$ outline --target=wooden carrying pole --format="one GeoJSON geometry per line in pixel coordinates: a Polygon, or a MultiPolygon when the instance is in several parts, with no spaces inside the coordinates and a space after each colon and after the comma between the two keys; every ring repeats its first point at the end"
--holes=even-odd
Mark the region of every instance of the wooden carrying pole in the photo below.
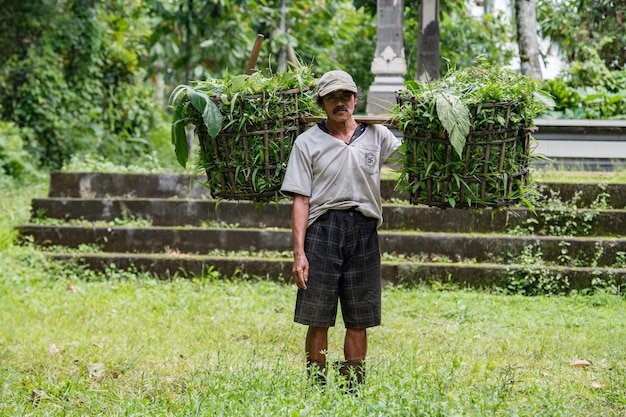
{"type": "Polygon", "coordinates": [[[257,35],[248,63],[246,70],[246,74],[251,75],[254,68],[256,64],[259,54],[264,37],[262,34],[257,34],[257,35]]]}

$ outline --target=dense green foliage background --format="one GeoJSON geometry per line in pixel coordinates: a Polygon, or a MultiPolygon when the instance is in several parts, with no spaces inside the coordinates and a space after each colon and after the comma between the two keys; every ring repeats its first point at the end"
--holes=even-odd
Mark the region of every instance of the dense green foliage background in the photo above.
{"type": "MultiPolygon", "coordinates": [[[[210,0],[201,2],[190,0],[122,0],[108,1],[86,0],[4,0],[0,12],[0,25],[3,35],[0,39],[0,174],[18,178],[30,176],[32,171],[60,168],[79,155],[97,155],[120,164],[135,162],[154,153],[166,152],[171,169],[177,169],[169,141],[169,120],[167,98],[174,87],[191,81],[243,72],[256,34],[266,36],[257,67],[269,74],[278,72],[284,52],[292,49],[300,62],[318,73],[337,67],[350,71],[365,92],[373,80],[369,67],[375,50],[376,28],[376,0],[286,0],[283,8],[280,0],[210,0]]],[[[550,117],[610,118],[624,113],[624,50],[624,31],[618,5],[608,0],[579,2],[563,1],[553,10],[552,0],[540,1],[538,13],[543,34],[551,37],[571,64],[563,77],[545,86],[557,98],[558,112],[550,117]]],[[[472,64],[479,55],[491,63],[506,64],[516,57],[514,26],[503,12],[495,12],[473,17],[469,11],[473,4],[468,1],[441,0],[441,68],[443,73],[451,67],[462,68],[472,64]]],[[[407,79],[414,78],[420,2],[405,2],[405,46],[409,70],[407,79]]]]}

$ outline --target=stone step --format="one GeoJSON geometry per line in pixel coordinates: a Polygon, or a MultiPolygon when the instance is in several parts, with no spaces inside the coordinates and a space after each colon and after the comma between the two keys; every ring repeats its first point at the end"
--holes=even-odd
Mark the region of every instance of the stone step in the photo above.
{"type": "Polygon", "coordinates": [[[199,184],[206,177],[181,174],[170,174],[166,173],[152,174],[125,173],[87,172],[74,172],[56,171],[51,173],[49,193],[50,197],[98,198],[111,196],[169,198],[211,198],[210,193],[208,189],[199,184]]]}
{"type": "MultiPolygon", "coordinates": [[[[176,174],[157,174],[77,173],[57,172],[52,174],[49,198],[33,199],[32,212],[34,219],[57,219],[64,224],[26,224],[18,227],[21,237],[42,247],[56,246],[55,251],[43,252],[56,259],[79,261],[102,271],[113,265],[122,269],[133,268],[149,271],[165,279],[174,275],[197,276],[213,269],[224,276],[247,276],[290,279],[292,239],[290,229],[291,201],[260,206],[244,201],[217,201],[212,199],[208,190],[197,183],[205,178],[176,174]],[[98,224],[72,225],[70,221],[78,219],[88,222],[112,222],[116,219],[147,219],[153,226],[102,226],[98,224]]],[[[574,217],[561,219],[576,228],[578,223],[592,224],[594,237],[511,236],[505,233],[513,227],[533,221],[538,231],[545,216],[563,216],[563,213],[540,213],[536,216],[524,207],[513,207],[504,211],[431,208],[400,203],[409,197],[394,190],[395,181],[386,179],[382,183],[385,221],[379,233],[382,252],[394,255],[384,259],[402,259],[402,262],[383,262],[383,282],[402,284],[413,284],[434,281],[478,287],[506,287],[514,278],[569,280],[572,289],[589,288],[593,279],[601,279],[621,285],[626,279],[626,238],[622,238],[626,215],[626,184],[539,184],[542,188],[556,190],[563,202],[577,197],[577,207],[588,207],[604,192],[610,194],[610,209],[577,210],[574,217]]]]}
{"type": "MultiPolygon", "coordinates": [[[[559,264],[575,261],[577,265],[587,265],[610,266],[623,263],[626,252],[626,238],[594,237],[516,236],[496,234],[390,231],[380,230],[379,235],[381,252],[406,256],[421,256],[427,259],[446,259],[456,262],[482,262],[515,263],[523,251],[532,248],[531,253],[545,262],[559,264]]],[[[171,252],[190,254],[206,254],[212,251],[258,252],[263,251],[288,252],[292,250],[292,238],[290,229],[272,228],[221,228],[207,229],[191,227],[104,227],[24,225],[19,228],[19,234],[40,246],[58,246],[77,248],[82,245],[93,245],[105,252],[132,253],[146,253],[171,252]]]]}
{"type": "MultiPolygon", "coordinates": [[[[208,189],[199,184],[205,180],[205,176],[194,176],[182,174],[143,174],[121,173],[69,172],[56,171],[51,174],[49,197],[90,198],[115,197],[150,198],[177,198],[210,199],[211,195],[208,189]]],[[[537,183],[538,188],[550,189],[558,192],[562,201],[570,201],[577,194],[579,199],[579,207],[587,207],[598,198],[601,193],[605,192],[611,195],[608,203],[611,207],[619,209],[626,207],[626,184],[618,184],[612,183],[601,185],[594,183],[575,184],[571,183],[537,183]]],[[[406,193],[395,190],[396,180],[384,179],[381,182],[381,194],[384,200],[398,199],[408,201],[410,196],[406,193]]]]}
{"type": "MultiPolygon", "coordinates": [[[[393,284],[411,286],[436,282],[448,285],[455,284],[462,286],[478,288],[506,288],[514,281],[529,274],[536,278],[552,279],[556,282],[567,282],[569,290],[581,290],[594,286],[593,280],[601,280],[621,286],[626,280],[626,269],[594,267],[572,267],[488,264],[472,264],[432,262],[382,262],[382,285],[393,284]]],[[[163,279],[178,277],[185,278],[203,276],[212,271],[217,272],[223,277],[245,279],[265,279],[291,282],[291,259],[285,259],[217,257],[196,255],[178,254],[78,253],[52,253],[47,255],[64,262],[76,262],[87,266],[91,269],[102,271],[110,269],[113,264],[117,269],[144,271],[149,272],[163,279]]]]}
{"type": "MultiPolygon", "coordinates": [[[[109,222],[118,219],[145,219],[155,226],[200,226],[208,222],[215,224],[234,225],[241,227],[273,227],[290,228],[291,203],[272,204],[256,207],[251,202],[244,202],[186,199],[140,198],[37,198],[32,201],[33,218],[48,218],[64,220],[104,221],[109,222]]],[[[381,230],[411,230],[466,233],[472,232],[485,233],[491,232],[502,233],[524,224],[532,218],[535,223],[535,229],[539,230],[543,227],[545,210],[537,210],[537,216],[524,208],[513,208],[506,211],[453,209],[443,210],[421,206],[385,204],[383,208],[384,221],[381,230]]],[[[577,218],[586,220],[597,235],[618,236],[623,234],[626,223],[626,210],[609,210],[595,211],[587,209],[579,209],[577,218]]]]}

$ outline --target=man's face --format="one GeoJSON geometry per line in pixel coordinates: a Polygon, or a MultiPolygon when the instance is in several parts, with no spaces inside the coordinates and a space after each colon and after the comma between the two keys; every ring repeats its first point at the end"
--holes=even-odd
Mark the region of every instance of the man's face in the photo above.
{"type": "Polygon", "coordinates": [[[339,122],[343,122],[351,118],[356,106],[356,95],[350,91],[342,90],[337,90],[322,97],[322,106],[329,120],[339,122]]]}

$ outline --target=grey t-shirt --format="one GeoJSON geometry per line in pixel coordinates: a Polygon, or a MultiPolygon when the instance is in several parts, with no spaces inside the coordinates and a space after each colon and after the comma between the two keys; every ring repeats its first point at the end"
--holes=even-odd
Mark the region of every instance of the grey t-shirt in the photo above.
{"type": "Polygon", "coordinates": [[[395,153],[401,142],[387,127],[377,124],[365,125],[361,134],[353,138],[348,144],[324,131],[318,124],[301,134],[295,141],[290,156],[281,191],[290,194],[299,194],[309,197],[309,226],[320,216],[330,209],[348,209],[354,207],[366,216],[376,218],[379,226],[382,222],[382,208],[380,190],[380,171],[384,162],[395,153]]]}

